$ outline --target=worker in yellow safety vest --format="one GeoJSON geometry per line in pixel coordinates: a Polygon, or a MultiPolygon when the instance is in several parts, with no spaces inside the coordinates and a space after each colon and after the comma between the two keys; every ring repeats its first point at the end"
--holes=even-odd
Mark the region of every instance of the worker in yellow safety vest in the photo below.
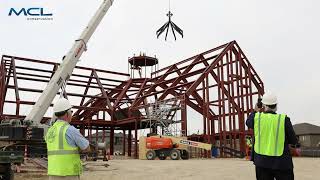
{"type": "Polygon", "coordinates": [[[252,148],[252,140],[250,136],[246,136],[246,158],[247,160],[251,160],[252,148]]]}
{"type": "Polygon", "coordinates": [[[58,120],[49,128],[45,138],[47,144],[48,162],[48,170],[49,180],[65,179],[66,180],[79,180],[82,172],[82,164],[80,158],[80,150],[86,152],[90,150],[89,142],[83,137],[77,129],[69,124],[72,118],[71,104],[68,100],[64,98],[59,98],[53,107],[54,113],[58,120]]]}
{"type": "Polygon", "coordinates": [[[251,137],[247,136],[246,141],[246,143],[248,147],[252,147],[252,141],[251,137]]]}
{"type": "Polygon", "coordinates": [[[277,97],[273,93],[269,92],[264,94],[262,98],[262,107],[257,104],[254,112],[250,114],[246,122],[246,124],[249,128],[253,129],[254,134],[253,155],[252,159],[256,167],[256,180],[293,180],[294,178],[292,157],[291,157],[289,149],[289,145],[297,145],[298,142],[289,117],[285,114],[278,114],[276,113],[278,105],[277,97]]]}

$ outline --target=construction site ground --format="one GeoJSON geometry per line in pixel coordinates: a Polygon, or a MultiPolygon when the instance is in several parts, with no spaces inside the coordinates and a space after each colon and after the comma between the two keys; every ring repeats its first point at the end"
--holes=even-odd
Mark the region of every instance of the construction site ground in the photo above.
{"type": "MultiPolygon", "coordinates": [[[[213,179],[234,180],[251,180],[255,179],[255,170],[252,162],[241,159],[224,159],[197,159],[173,161],[174,160],[156,160],[152,161],[144,160],[113,160],[106,162],[101,161],[95,162],[86,162],[84,174],[81,176],[81,180],[130,180],[179,180],[181,179],[186,180],[192,180],[196,179],[201,180],[213,179]]],[[[300,180],[320,180],[320,158],[294,158],[294,167],[295,179],[300,180]]],[[[30,179],[41,180],[49,179],[44,172],[30,172],[24,173],[15,174],[16,180],[30,179]]]]}

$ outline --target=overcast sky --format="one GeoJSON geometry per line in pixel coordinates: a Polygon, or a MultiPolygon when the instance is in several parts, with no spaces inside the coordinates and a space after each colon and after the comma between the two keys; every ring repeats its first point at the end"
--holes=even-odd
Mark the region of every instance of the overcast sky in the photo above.
{"type": "MultiPolygon", "coordinates": [[[[289,115],[293,123],[306,122],[320,125],[320,120],[317,114],[319,108],[320,98],[319,46],[320,38],[320,2],[316,0],[215,0],[171,0],[171,7],[173,14],[173,21],[184,30],[185,38],[174,42],[171,34],[168,42],[164,42],[164,37],[158,40],[155,35],[155,31],[167,21],[168,0],[114,0],[114,3],[88,44],[88,50],[81,58],[80,65],[123,72],[127,72],[127,58],[140,52],[145,52],[149,55],[157,55],[160,61],[160,68],[233,40],[237,41],[264,82],[267,90],[272,90],[278,95],[279,103],[279,112],[285,113],[289,115]]],[[[69,50],[101,3],[101,0],[40,0],[1,0],[0,9],[0,55],[5,54],[53,61],[57,62],[69,50]],[[26,7],[44,7],[47,12],[52,12],[54,20],[50,21],[29,21],[22,17],[8,17],[8,12],[11,7],[19,8],[26,7]]]]}

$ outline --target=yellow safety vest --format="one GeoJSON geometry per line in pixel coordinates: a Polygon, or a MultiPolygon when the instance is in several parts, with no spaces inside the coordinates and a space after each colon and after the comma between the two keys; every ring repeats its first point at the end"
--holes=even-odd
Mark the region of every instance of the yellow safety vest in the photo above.
{"type": "Polygon", "coordinates": [[[255,138],[254,149],[257,154],[269,156],[280,156],[283,154],[285,137],[285,119],[286,115],[282,114],[261,113],[257,113],[255,114],[254,123],[254,132],[255,138]]]}
{"type": "Polygon", "coordinates": [[[59,176],[71,176],[80,175],[82,172],[82,166],[78,147],[73,147],[69,145],[66,139],[66,132],[69,126],[70,126],[67,122],[63,121],[56,121],[53,126],[49,128],[47,133],[45,137],[45,140],[47,144],[48,158],[48,175],[59,176]]]}

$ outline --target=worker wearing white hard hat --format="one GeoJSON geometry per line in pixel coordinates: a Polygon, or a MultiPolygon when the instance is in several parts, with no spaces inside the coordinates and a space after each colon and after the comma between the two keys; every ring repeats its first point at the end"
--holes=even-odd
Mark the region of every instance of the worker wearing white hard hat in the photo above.
{"type": "Polygon", "coordinates": [[[275,94],[271,92],[264,94],[262,99],[262,103],[266,105],[276,105],[278,103],[277,98],[275,94]]]}
{"type": "Polygon", "coordinates": [[[284,179],[289,180],[293,180],[294,178],[292,156],[291,158],[290,152],[289,145],[299,145],[289,117],[285,114],[277,114],[277,110],[278,102],[277,97],[273,92],[268,92],[263,95],[261,102],[263,104],[260,104],[259,100],[255,108],[255,111],[250,114],[246,122],[247,127],[253,130],[254,134],[254,138],[252,160],[256,167],[256,180],[280,180],[284,179]]]}
{"type": "Polygon", "coordinates": [[[85,139],[76,128],[69,124],[72,119],[72,106],[68,100],[64,98],[59,98],[54,104],[53,109],[54,113],[58,120],[49,128],[45,138],[47,144],[48,160],[48,170],[49,180],[62,179],[69,179],[67,180],[79,179],[82,172],[82,166],[79,151],[89,151],[90,149],[88,140],[85,139]]]}
{"type": "Polygon", "coordinates": [[[59,98],[55,104],[54,103],[53,110],[54,112],[57,117],[61,116],[61,115],[65,114],[66,111],[71,110],[72,106],[69,101],[70,100],[68,100],[64,98],[59,98]]]}

